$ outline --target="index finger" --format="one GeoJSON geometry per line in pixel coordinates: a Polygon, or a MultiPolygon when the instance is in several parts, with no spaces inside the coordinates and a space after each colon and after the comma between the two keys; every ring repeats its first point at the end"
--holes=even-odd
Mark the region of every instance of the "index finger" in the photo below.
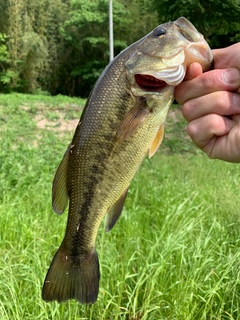
{"type": "Polygon", "coordinates": [[[235,44],[225,48],[220,49],[216,49],[212,50],[214,59],[214,69],[221,69],[228,68],[232,67],[239,68],[240,62],[240,57],[239,53],[240,47],[240,43],[237,43],[235,44]]]}
{"type": "Polygon", "coordinates": [[[185,81],[180,84],[175,90],[175,97],[177,101],[181,104],[183,104],[187,101],[217,91],[233,91],[238,89],[240,85],[240,70],[233,68],[227,69],[218,69],[209,71],[202,74],[191,80],[185,81]]]}

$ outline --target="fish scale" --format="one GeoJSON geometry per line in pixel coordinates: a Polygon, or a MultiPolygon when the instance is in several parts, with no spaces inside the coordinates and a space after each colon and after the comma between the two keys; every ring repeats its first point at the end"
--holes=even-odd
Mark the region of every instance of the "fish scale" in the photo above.
{"type": "Polygon", "coordinates": [[[45,301],[51,301],[56,300],[60,302],[71,299],[75,299],[82,303],[94,303],[98,297],[100,275],[98,258],[95,247],[96,236],[102,220],[106,215],[105,224],[106,231],[110,231],[120,216],[130,183],[148,152],[150,157],[155,153],[162,141],[166,116],[174,98],[174,89],[183,79],[188,64],[194,61],[200,62],[204,70],[209,69],[212,61],[212,53],[206,42],[190,22],[183,17],[178,20],[161,25],[146,36],[130,46],[118,55],[106,68],[98,80],[89,97],[72,140],[56,172],[53,183],[53,210],[60,215],[66,208],[69,200],[67,227],[64,238],[52,261],[44,283],[42,296],[45,301]]]}

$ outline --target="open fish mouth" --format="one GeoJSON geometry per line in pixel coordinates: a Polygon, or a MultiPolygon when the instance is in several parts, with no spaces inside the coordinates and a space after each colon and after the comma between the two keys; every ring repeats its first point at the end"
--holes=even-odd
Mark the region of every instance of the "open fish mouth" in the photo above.
{"type": "Polygon", "coordinates": [[[160,71],[150,71],[147,73],[138,73],[134,75],[135,82],[139,88],[145,91],[154,92],[158,92],[165,88],[167,85],[171,85],[175,86],[179,84],[184,78],[185,74],[185,68],[182,64],[177,66],[171,67],[164,70],[164,69],[160,71]]]}
{"type": "Polygon", "coordinates": [[[135,77],[135,81],[139,88],[145,91],[153,91],[151,92],[159,91],[163,89],[167,86],[167,84],[166,82],[155,77],[150,75],[142,74],[137,74],[133,77],[135,77]]]}

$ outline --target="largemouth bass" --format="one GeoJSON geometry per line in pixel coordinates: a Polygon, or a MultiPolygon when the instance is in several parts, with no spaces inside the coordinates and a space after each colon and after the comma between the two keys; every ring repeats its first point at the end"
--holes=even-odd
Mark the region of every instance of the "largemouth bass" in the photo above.
{"type": "Polygon", "coordinates": [[[69,200],[68,220],[64,239],[54,257],[46,277],[43,288],[42,296],[45,301],[57,300],[59,302],[70,299],[75,299],[82,303],[94,303],[98,297],[100,275],[98,258],[95,248],[95,241],[101,221],[106,216],[105,225],[106,231],[110,231],[120,216],[130,183],[147,153],[151,156],[156,152],[163,138],[163,125],[169,109],[174,99],[174,89],[184,78],[187,66],[194,61],[199,62],[205,71],[210,68],[212,60],[212,52],[203,37],[187,19],[182,17],[173,22],[162,24],[147,35],[120,53],[106,68],[96,83],[89,97],[75,132],[73,139],[66,152],[58,168],[53,182],[52,197],[53,210],[60,215],[66,208],[69,200]]]}

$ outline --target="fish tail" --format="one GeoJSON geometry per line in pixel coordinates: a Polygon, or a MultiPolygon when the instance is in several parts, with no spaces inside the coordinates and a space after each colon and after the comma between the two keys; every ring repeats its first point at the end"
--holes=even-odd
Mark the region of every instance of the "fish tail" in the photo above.
{"type": "Polygon", "coordinates": [[[72,299],[76,299],[83,304],[93,304],[97,299],[99,288],[99,281],[100,277],[98,256],[94,248],[94,253],[86,253],[76,256],[67,255],[60,247],[52,261],[44,282],[42,293],[42,298],[47,302],[55,300],[61,302],[72,299]]]}

